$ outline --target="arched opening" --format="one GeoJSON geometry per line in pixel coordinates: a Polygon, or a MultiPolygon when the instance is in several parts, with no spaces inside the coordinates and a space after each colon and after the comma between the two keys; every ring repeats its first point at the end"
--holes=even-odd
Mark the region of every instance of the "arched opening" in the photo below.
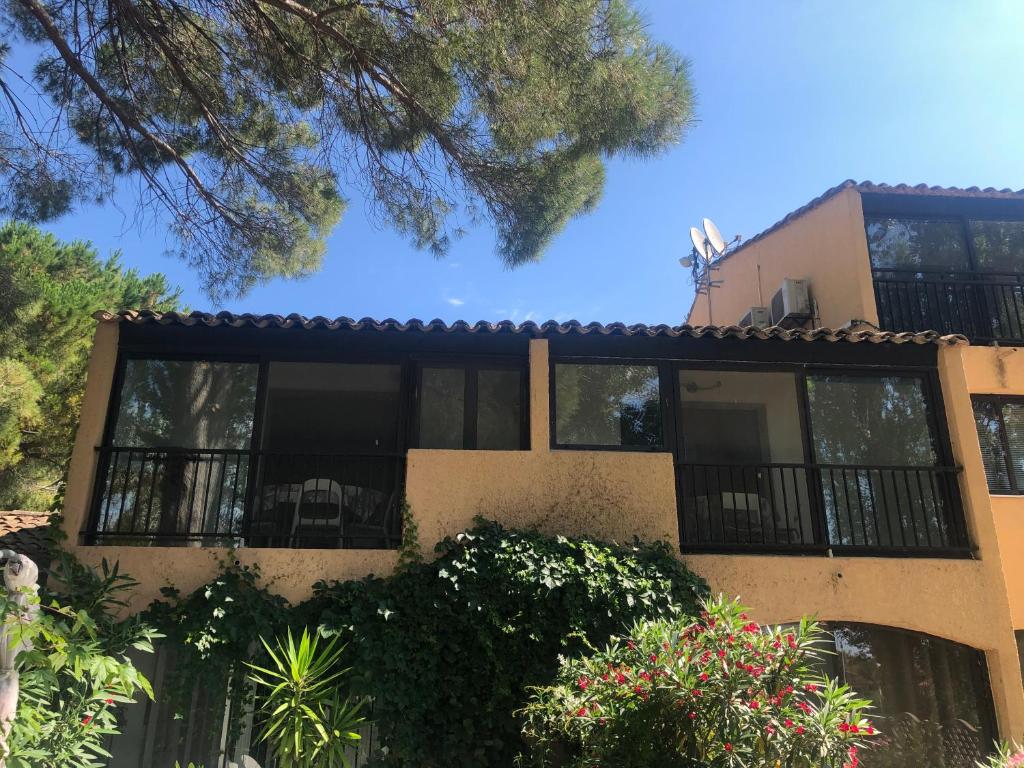
{"type": "Polygon", "coordinates": [[[891,627],[859,623],[832,622],[825,624],[830,633],[831,654],[827,658],[828,672],[875,702],[875,720],[883,734],[869,754],[872,768],[901,768],[912,764],[934,768],[975,768],[976,762],[991,751],[997,734],[986,660],[982,652],[968,646],[929,635],[891,627]]]}

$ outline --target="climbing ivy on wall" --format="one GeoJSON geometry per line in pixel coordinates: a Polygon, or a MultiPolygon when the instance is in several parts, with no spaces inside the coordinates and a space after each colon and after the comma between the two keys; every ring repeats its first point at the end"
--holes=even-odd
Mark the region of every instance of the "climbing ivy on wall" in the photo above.
{"type": "Polygon", "coordinates": [[[374,698],[374,714],[382,743],[389,748],[383,764],[397,766],[509,766],[521,748],[520,723],[513,713],[525,704],[529,687],[549,682],[557,671],[559,655],[580,652],[585,638],[596,644],[638,618],[672,617],[695,609],[699,598],[707,594],[707,585],[683,566],[666,544],[612,545],[600,542],[505,529],[496,523],[479,520],[473,529],[441,543],[434,562],[408,565],[390,578],[317,584],[315,597],[301,609],[325,631],[341,633],[348,641],[355,685],[374,698]]]}
{"type": "Polygon", "coordinates": [[[313,598],[292,608],[259,584],[258,570],[229,564],[212,583],[185,597],[172,592],[150,611],[150,617],[178,648],[178,679],[210,686],[238,685],[242,661],[258,651],[251,642],[259,635],[270,638],[287,626],[314,628],[345,640],[352,693],[374,697],[373,713],[379,740],[387,751],[377,757],[380,765],[428,767],[510,766],[523,746],[516,712],[529,700],[528,687],[550,683],[558,669],[560,655],[573,655],[642,618],[669,618],[694,611],[708,586],[685,568],[666,543],[614,545],[597,541],[506,529],[497,523],[478,520],[471,530],[439,543],[435,560],[425,563],[412,548],[392,577],[316,584],[313,598]]]}

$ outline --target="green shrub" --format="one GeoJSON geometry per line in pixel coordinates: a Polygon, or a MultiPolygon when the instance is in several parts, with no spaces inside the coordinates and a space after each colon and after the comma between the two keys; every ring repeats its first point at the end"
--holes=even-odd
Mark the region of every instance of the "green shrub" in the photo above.
{"type": "Polygon", "coordinates": [[[378,758],[389,766],[508,766],[522,749],[521,722],[514,713],[526,704],[528,687],[551,682],[559,667],[559,655],[577,653],[642,618],[673,619],[694,608],[707,591],[706,583],[686,569],[666,544],[611,545],[594,541],[507,530],[496,523],[479,521],[473,529],[438,545],[439,557],[431,563],[411,562],[390,578],[317,584],[315,598],[300,609],[301,623],[319,624],[326,633],[339,633],[349,642],[347,663],[353,668],[353,687],[374,698],[374,719],[387,753],[378,758]]]}
{"type": "Polygon", "coordinates": [[[119,729],[116,713],[119,706],[131,704],[139,693],[152,697],[151,685],[127,657],[131,648],[151,653],[155,631],[138,618],[120,620],[116,614],[125,605],[119,596],[137,583],[104,561],[100,572],[82,565],[62,553],[51,572],[64,591],[41,599],[32,595],[28,602],[41,604],[42,610],[34,617],[8,596],[0,597],[0,616],[14,638],[32,642],[32,649],[21,651],[16,661],[21,691],[8,743],[7,768],[92,768],[107,765],[105,744],[119,729]]]}
{"type": "Polygon", "coordinates": [[[748,619],[739,605],[719,599],[705,603],[700,619],[664,618],[639,622],[623,638],[614,638],[609,646],[582,658],[564,659],[555,684],[537,689],[525,711],[525,733],[532,750],[532,763],[538,766],[628,766],[632,768],[775,768],[851,768],[859,764],[858,750],[876,730],[862,715],[869,704],[844,686],[819,675],[817,643],[823,634],[815,623],[806,620],[791,628],[764,629],[748,619]]]}
{"type": "Polygon", "coordinates": [[[259,740],[268,743],[277,768],[348,768],[345,751],[362,738],[355,732],[364,719],[359,713],[360,704],[353,704],[339,692],[341,680],[348,670],[342,668],[340,660],[343,649],[336,637],[325,642],[304,628],[298,642],[294,640],[291,631],[273,647],[262,641],[269,660],[265,667],[249,664],[249,679],[256,687],[261,704],[259,740]]]}

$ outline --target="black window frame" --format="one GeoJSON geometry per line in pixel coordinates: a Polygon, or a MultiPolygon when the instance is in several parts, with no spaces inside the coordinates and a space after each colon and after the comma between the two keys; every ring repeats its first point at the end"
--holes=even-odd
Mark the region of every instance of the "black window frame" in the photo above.
{"type": "MultiPolygon", "coordinates": [[[[1024,495],[1024,486],[1018,482],[1012,463],[1012,455],[1002,407],[1006,404],[1024,405],[1024,396],[1010,395],[971,394],[972,410],[976,419],[975,405],[981,403],[997,405],[999,424],[999,435],[1006,458],[1006,464],[1005,468],[1010,486],[1010,490],[993,490],[989,484],[986,475],[986,485],[991,495],[1007,495],[1011,496],[1024,495]]],[[[984,459],[982,455],[982,461],[984,466],[984,459]]]]}
{"type": "Polygon", "coordinates": [[[932,274],[944,275],[949,274],[983,273],[978,267],[970,230],[970,221],[979,220],[962,214],[944,213],[913,213],[865,211],[862,216],[870,269],[876,272],[913,272],[925,275],[932,274]],[[904,221],[933,222],[944,222],[958,225],[965,250],[967,265],[962,268],[945,267],[932,265],[906,266],[877,266],[873,263],[868,228],[871,220],[890,219],[904,221]]]}
{"type": "Polygon", "coordinates": [[[414,356],[414,382],[412,395],[413,405],[413,416],[410,422],[410,446],[422,450],[503,450],[530,451],[530,427],[529,360],[490,357],[442,357],[414,356]],[[420,436],[422,409],[423,373],[424,368],[437,369],[454,369],[464,371],[463,444],[460,448],[441,449],[422,446],[420,436]],[[480,371],[518,371],[520,375],[520,433],[519,447],[515,449],[489,449],[477,447],[479,375],[480,371]]]}
{"type": "Polygon", "coordinates": [[[551,355],[549,359],[549,441],[551,450],[604,451],[650,453],[674,453],[675,435],[675,411],[669,401],[676,389],[672,381],[674,360],[633,357],[608,357],[551,355]],[[556,368],[558,364],[638,366],[655,367],[658,372],[660,418],[662,430],[662,443],[656,446],[559,443],[557,437],[557,415],[556,368]]]}

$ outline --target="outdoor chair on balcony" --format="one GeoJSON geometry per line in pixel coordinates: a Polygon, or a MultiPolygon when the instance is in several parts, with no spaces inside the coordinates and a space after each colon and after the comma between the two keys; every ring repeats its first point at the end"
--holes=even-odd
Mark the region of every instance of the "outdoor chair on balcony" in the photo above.
{"type": "Polygon", "coordinates": [[[305,481],[302,485],[302,491],[295,509],[295,515],[291,533],[292,545],[296,547],[339,547],[342,529],[344,492],[342,486],[335,480],[324,478],[313,478],[305,481]]]}

